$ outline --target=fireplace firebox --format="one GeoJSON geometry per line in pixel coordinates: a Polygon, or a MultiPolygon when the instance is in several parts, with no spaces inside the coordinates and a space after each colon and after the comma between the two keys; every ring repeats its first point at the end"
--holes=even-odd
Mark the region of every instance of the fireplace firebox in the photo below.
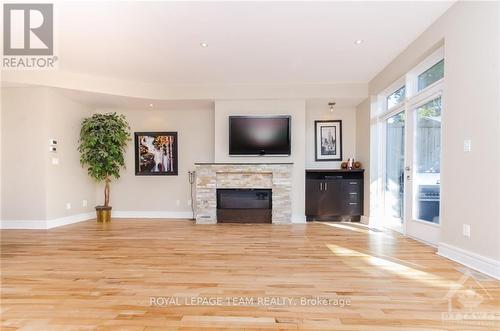
{"type": "Polygon", "coordinates": [[[271,223],[272,219],[272,189],[217,189],[217,221],[223,223],[271,223]]]}

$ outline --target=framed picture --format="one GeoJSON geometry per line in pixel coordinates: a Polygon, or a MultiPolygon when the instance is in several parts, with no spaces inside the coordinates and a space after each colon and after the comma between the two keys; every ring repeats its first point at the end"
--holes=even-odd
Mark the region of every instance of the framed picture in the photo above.
{"type": "Polygon", "coordinates": [[[315,123],[315,161],[342,161],[342,120],[317,120],[315,123]]]}
{"type": "Polygon", "coordinates": [[[137,132],[134,134],[135,146],[135,175],[150,175],[154,176],[169,175],[178,175],[178,169],[177,132],[137,132]]]}

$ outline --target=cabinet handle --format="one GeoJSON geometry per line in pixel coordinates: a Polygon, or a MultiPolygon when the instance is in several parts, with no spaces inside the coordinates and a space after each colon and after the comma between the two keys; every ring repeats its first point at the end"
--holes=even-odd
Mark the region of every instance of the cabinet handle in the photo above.
{"type": "Polygon", "coordinates": [[[325,192],[327,189],[327,182],[325,182],[325,192]]]}
{"type": "Polygon", "coordinates": [[[348,204],[350,205],[357,205],[357,203],[352,202],[350,203],[348,204]]]}
{"type": "Polygon", "coordinates": [[[351,192],[348,194],[353,195],[357,195],[357,193],[355,192],[351,192]]]}
{"type": "Polygon", "coordinates": [[[357,185],[357,182],[349,182],[349,184],[353,185],[357,185]]]}
{"type": "Polygon", "coordinates": [[[319,185],[320,183],[320,191],[322,191],[323,190],[322,185],[324,183],[320,182],[319,185]]]}

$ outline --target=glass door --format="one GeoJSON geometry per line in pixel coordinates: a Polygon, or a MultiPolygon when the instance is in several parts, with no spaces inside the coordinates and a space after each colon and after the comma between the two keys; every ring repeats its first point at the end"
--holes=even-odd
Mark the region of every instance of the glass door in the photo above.
{"type": "Polygon", "coordinates": [[[383,191],[384,199],[384,215],[385,225],[389,227],[403,232],[404,208],[404,184],[405,146],[405,112],[401,111],[392,115],[385,119],[385,162],[383,191]]]}
{"type": "Polygon", "coordinates": [[[442,99],[440,95],[431,97],[410,109],[408,129],[411,133],[407,142],[407,158],[408,162],[405,168],[406,176],[405,180],[407,187],[406,203],[408,207],[406,211],[406,234],[434,245],[438,245],[440,233],[440,193],[441,149],[441,123],[442,99]]]}

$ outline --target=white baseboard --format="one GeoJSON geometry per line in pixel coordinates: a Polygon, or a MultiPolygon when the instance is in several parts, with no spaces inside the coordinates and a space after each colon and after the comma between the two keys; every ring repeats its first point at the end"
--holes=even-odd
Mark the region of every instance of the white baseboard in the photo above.
{"type": "Polygon", "coordinates": [[[95,212],[89,212],[87,213],[83,213],[69,216],[46,221],[46,228],[49,229],[62,226],[76,223],[96,218],[96,216],[95,212]]]}
{"type": "Polygon", "coordinates": [[[369,225],[370,220],[368,216],[362,215],[361,216],[360,221],[362,224],[369,225]]]}
{"type": "Polygon", "coordinates": [[[112,218],[142,218],[155,219],[159,218],[164,219],[192,219],[192,212],[181,212],[159,211],[112,211],[112,218]]]}
{"type": "Polygon", "coordinates": [[[46,224],[47,222],[44,220],[1,220],[0,225],[0,229],[30,229],[43,230],[47,229],[46,224]]]}
{"type": "Polygon", "coordinates": [[[447,244],[443,243],[439,243],[438,248],[437,254],[444,257],[481,272],[494,278],[500,280],[500,261],[495,260],[460,248],[447,244]]]}
{"type": "Polygon", "coordinates": [[[71,224],[88,220],[95,218],[95,212],[90,212],[88,213],[83,213],[59,218],[50,220],[1,220],[0,225],[0,229],[27,229],[40,230],[51,229],[57,227],[71,224]]]}
{"type": "Polygon", "coordinates": [[[305,224],[306,222],[306,217],[305,215],[297,214],[293,214],[291,220],[293,224],[305,224]]]}

